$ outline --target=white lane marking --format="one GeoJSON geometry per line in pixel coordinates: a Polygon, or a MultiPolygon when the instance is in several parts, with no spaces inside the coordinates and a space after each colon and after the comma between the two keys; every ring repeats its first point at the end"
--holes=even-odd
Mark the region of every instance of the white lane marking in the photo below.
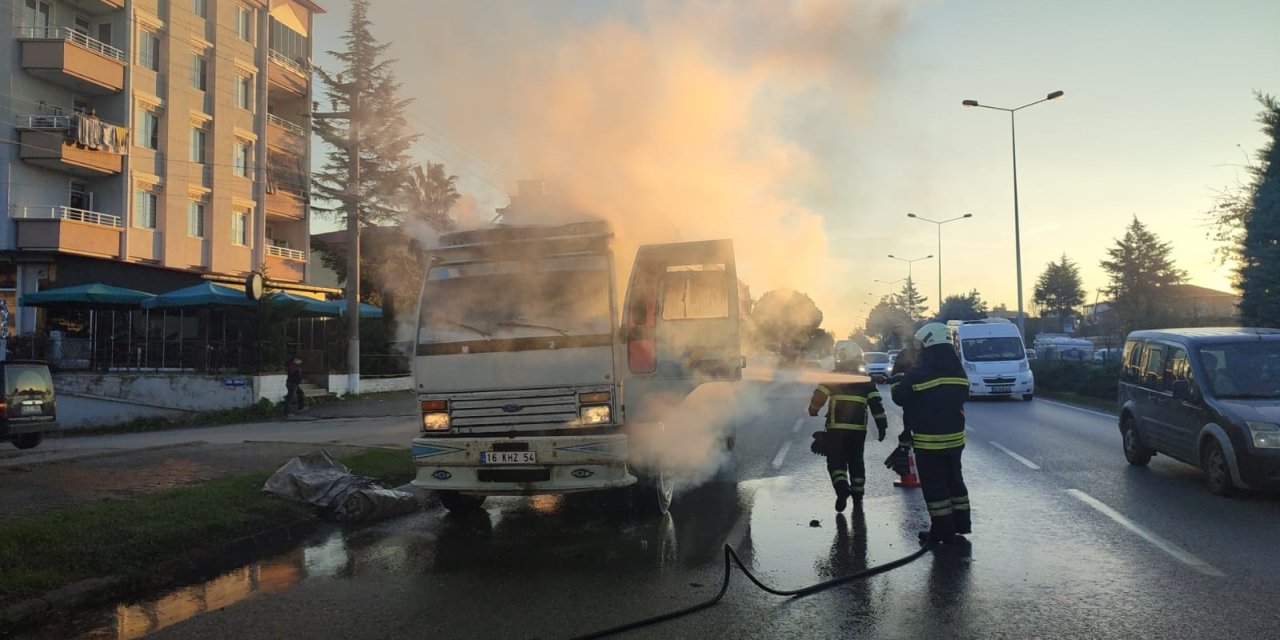
{"type": "Polygon", "coordinates": [[[792,441],[786,441],[772,461],[772,465],[775,470],[780,469],[787,454],[792,445],[792,441]]]}
{"type": "Polygon", "coordinates": [[[1015,460],[1033,470],[1041,470],[1040,466],[1026,458],[1018,454],[995,441],[989,441],[990,444],[1008,455],[1015,460]]]}
{"type": "Polygon", "coordinates": [[[1076,489],[1067,489],[1069,494],[1110,518],[1125,528],[1138,535],[1181,562],[1204,574],[1217,577],[1226,576],[1222,571],[1200,559],[1196,556],[1135,523],[1122,514],[1088,494],[1076,489]]]}
{"type": "Polygon", "coordinates": [[[798,433],[806,419],[802,418],[798,418],[795,423],[792,430],[792,433],[798,433]]]}
{"type": "Polygon", "coordinates": [[[1103,412],[1084,408],[1065,403],[1042,399],[1037,401],[1057,406],[1062,407],[1111,419],[1118,419],[1117,415],[1105,413],[1103,412]]]}

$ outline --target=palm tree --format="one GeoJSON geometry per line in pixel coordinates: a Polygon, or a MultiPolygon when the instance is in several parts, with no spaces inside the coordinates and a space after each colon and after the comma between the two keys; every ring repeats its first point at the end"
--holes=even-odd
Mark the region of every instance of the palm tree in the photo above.
{"type": "Polygon", "coordinates": [[[407,190],[409,214],[425,222],[438,232],[453,230],[455,223],[449,216],[449,211],[460,196],[456,188],[457,175],[446,175],[443,164],[427,162],[425,172],[422,166],[414,167],[411,180],[407,190]]]}

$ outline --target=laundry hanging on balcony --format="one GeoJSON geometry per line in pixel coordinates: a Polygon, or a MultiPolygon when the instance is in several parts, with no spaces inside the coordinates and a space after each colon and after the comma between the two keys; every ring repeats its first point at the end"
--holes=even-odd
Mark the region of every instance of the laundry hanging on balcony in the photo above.
{"type": "Polygon", "coordinates": [[[129,129],[101,121],[97,117],[85,114],[75,114],[73,118],[73,126],[76,142],[90,149],[104,151],[119,155],[124,155],[128,144],[129,129]]]}

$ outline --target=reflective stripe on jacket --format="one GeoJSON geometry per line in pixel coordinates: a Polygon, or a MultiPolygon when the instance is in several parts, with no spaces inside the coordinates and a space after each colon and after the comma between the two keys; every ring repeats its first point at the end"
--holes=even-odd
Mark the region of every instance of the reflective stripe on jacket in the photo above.
{"type": "Polygon", "coordinates": [[[880,393],[872,382],[826,382],[818,385],[814,391],[809,404],[809,414],[814,416],[823,405],[827,404],[826,428],[865,431],[868,425],[868,409],[878,428],[887,428],[887,420],[880,393]]]}
{"type": "Polygon", "coordinates": [[[949,343],[924,348],[919,362],[908,371],[901,380],[891,386],[891,394],[895,403],[903,407],[905,415],[909,414],[911,419],[904,424],[904,432],[911,435],[913,444],[919,451],[940,450],[961,447],[965,445],[965,420],[963,406],[968,396],[969,382],[962,365],[949,343]]]}

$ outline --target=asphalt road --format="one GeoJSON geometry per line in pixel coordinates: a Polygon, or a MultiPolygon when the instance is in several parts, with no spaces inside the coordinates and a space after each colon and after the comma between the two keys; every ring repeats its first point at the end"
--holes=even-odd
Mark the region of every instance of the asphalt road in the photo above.
{"type": "MultiPolygon", "coordinates": [[[[679,496],[671,514],[656,521],[622,522],[602,495],[490,499],[484,510],[464,518],[434,510],[362,528],[328,530],[304,547],[154,600],[86,614],[71,625],[45,631],[45,637],[267,638],[567,638],[690,605],[715,595],[723,577],[722,545],[729,542],[760,579],[777,588],[795,588],[890,561],[914,551],[915,532],[928,526],[920,491],[893,488],[894,476],[881,465],[900,426],[892,406],[890,438],[867,446],[868,488],[865,516],[835,516],[823,459],[808,453],[809,433],[822,425],[803,411],[817,374],[741,382],[733,423],[737,431],[736,482],[715,482],[679,496]]],[[[1037,399],[1032,402],[972,402],[967,409],[971,429],[965,461],[975,524],[969,551],[931,553],[904,568],[793,601],[765,594],[736,572],[724,601],[701,613],[619,636],[627,638],[1202,638],[1269,638],[1280,633],[1277,527],[1280,500],[1265,495],[1226,499],[1209,495],[1196,469],[1157,457],[1147,469],[1130,468],[1123,459],[1114,418],[1037,399]]]]}

